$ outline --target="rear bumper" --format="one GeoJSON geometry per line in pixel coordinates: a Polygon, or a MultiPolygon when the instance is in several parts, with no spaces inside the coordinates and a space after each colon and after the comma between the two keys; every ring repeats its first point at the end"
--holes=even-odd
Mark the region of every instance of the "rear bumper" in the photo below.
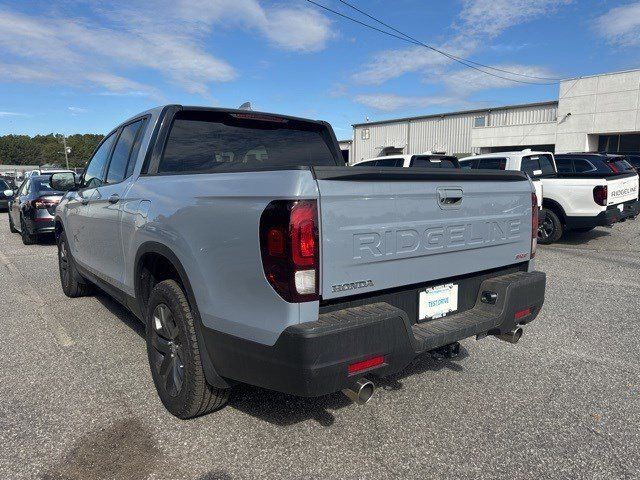
{"type": "Polygon", "coordinates": [[[29,232],[33,234],[48,233],[55,231],[55,219],[52,217],[37,216],[34,218],[25,218],[26,226],[29,232]]]}
{"type": "Polygon", "coordinates": [[[625,221],[628,219],[635,218],[640,212],[640,203],[636,200],[623,203],[623,211],[620,210],[617,205],[606,207],[608,209],[593,217],[566,217],[566,226],[571,229],[578,228],[588,228],[600,226],[610,226],[621,221],[625,221]]]}
{"type": "Polygon", "coordinates": [[[9,209],[8,208],[9,200],[7,199],[0,199],[0,209],[5,210],[9,209]]]}
{"type": "Polygon", "coordinates": [[[204,328],[203,336],[217,372],[224,377],[290,394],[302,396],[320,396],[344,389],[357,379],[369,373],[378,376],[385,376],[401,371],[413,359],[420,354],[460,340],[477,335],[505,333],[536,318],[543,304],[546,278],[542,272],[519,272],[483,280],[477,295],[475,305],[471,309],[439,319],[412,325],[405,311],[384,302],[343,309],[320,315],[318,321],[287,327],[273,346],[263,345],[204,328]],[[380,355],[384,356],[384,364],[369,371],[349,376],[348,365],[380,355]],[[482,292],[498,293],[495,305],[482,302],[482,292]]]}

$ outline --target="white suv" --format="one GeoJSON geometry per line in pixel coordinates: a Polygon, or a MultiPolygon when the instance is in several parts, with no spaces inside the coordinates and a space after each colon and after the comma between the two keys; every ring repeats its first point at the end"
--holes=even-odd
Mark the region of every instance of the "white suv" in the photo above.
{"type": "Polygon", "coordinates": [[[611,171],[604,173],[597,172],[593,174],[557,172],[554,155],[550,152],[538,152],[527,149],[522,151],[485,154],[461,159],[460,164],[462,169],[486,169],[519,170],[528,174],[537,189],[542,188],[542,215],[544,219],[539,228],[539,242],[545,244],[556,242],[567,230],[588,231],[598,226],[610,226],[620,221],[638,216],[638,175],[631,172],[619,172],[611,171]]]}

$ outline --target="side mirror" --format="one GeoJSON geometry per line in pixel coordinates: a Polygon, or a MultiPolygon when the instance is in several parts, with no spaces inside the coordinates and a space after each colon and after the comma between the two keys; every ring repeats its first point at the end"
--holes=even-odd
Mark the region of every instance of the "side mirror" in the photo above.
{"type": "Polygon", "coordinates": [[[3,193],[5,197],[9,198],[14,196],[14,191],[10,189],[6,189],[8,190],[4,190],[3,193]]]}
{"type": "Polygon", "coordinates": [[[52,174],[49,181],[51,188],[55,190],[64,192],[74,190],[77,188],[76,178],[74,173],[70,172],[61,172],[52,174]]]}

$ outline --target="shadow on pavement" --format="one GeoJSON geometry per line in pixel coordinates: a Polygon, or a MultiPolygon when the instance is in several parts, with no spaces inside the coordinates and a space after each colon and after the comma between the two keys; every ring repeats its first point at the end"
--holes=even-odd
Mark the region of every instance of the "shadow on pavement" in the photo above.
{"type": "Polygon", "coordinates": [[[136,316],[105,292],[96,287],[97,291],[95,297],[99,302],[127,326],[128,326],[144,340],[145,338],[145,326],[136,316]]]}
{"type": "MultiPolygon", "coordinates": [[[[279,426],[287,426],[312,419],[316,421],[322,426],[329,427],[335,422],[335,416],[333,412],[342,408],[352,406],[357,409],[343,394],[339,392],[321,397],[313,398],[297,397],[243,384],[234,387],[229,402],[229,406],[257,418],[279,426]]],[[[468,352],[461,346],[459,355],[451,359],[438,359],[428,354],[420,355],[402,371],[389,377],[381,378],[371,375],[372,380],[378,388],[388,391],[400,390],[404,387],[401,379],[414,375],[418,375],[427,372],[435,372],[445,369],[451,369],[462,372],[463,368],[458,362],[468,357],[468,352]]]]}
{"type": "Polygon", "coordinates": [[[569,231],[564,234],[559,241],[555,242],[556,245],[580,245],[586,242],[597,239],[602,237],[606,237],[611,235],[611,228],[597,228],[593,230],[587,232],[569,231]]]}

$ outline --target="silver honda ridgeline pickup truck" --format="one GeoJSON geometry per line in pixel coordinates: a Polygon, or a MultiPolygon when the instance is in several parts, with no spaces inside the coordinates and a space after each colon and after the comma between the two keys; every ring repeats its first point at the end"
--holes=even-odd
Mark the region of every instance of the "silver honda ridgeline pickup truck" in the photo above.
{"type": "Polygon", "coordinates": [[[545,275],[534,270],[538,207],[531,181],[521,172],[471,171],[452,169],[368,167],[355,169],[344,165],[334,134],[328,123],[259,112],[169,105],[134,116],[110,132],[96,150],[78,181],[69,173],[53,174],[51,185],[66,192],[55,213],[61,287],[68,297],[88,295],[97,284],[146,323],[146,341],[153,382],[166,409],[182,419],[200,415],[225,405],[231,385],[242,382],[299,396],[319,396],[342,390],[360,404],[373,394],[372,379],[398,373],[419,354],[456,347],[461,338],[493,336],[516,343],[525,325],[537,316],[544,301],[545,275]]]}

